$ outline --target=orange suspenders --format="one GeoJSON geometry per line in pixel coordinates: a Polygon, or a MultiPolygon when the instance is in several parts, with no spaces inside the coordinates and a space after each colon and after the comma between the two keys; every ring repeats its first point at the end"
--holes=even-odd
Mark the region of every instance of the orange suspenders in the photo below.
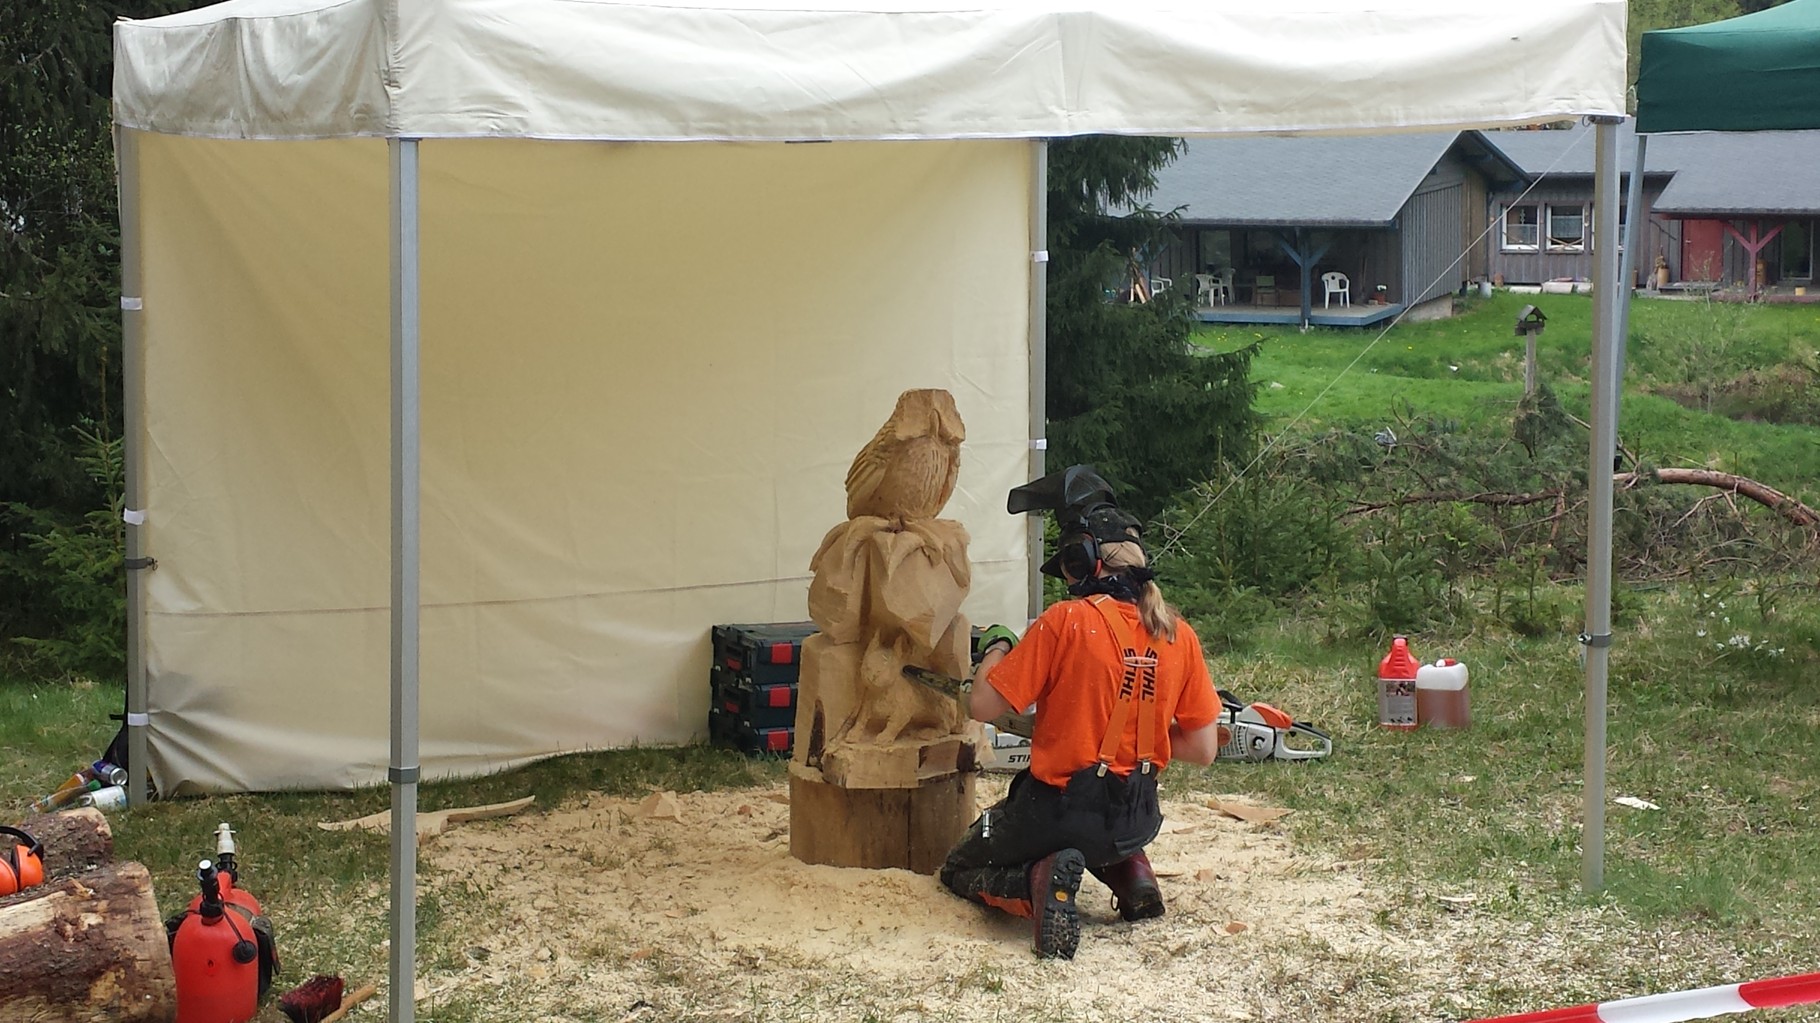
{"type": "Polygon", "coordinates": [[[1139,704],[1137,755],[1140,772],[1149,773],[1154,762],[1158,713],[1156,688],[1157,660],[1151,638],[1141,625],[1138,631],[1144,645],[1142,654],[1130,627],[1106,595],[1096,595],[1087,599],[1104,618],[1121,653],[1123,668],[1118,700],[1098,755],[1098,774],[1104,775],[1116,757],[1134,702],[1139,704]]]}

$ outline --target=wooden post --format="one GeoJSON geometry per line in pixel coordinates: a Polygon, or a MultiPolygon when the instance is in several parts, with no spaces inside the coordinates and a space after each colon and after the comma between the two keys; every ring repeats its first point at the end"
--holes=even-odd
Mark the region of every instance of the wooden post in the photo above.
{"type": "Polygon", "coordinates": [[[175,981],[164,926],[159,917],[148,870],[136,862],[99,867],[0,899],[0,1017],[34,1023],[170,1023],[176,1012],[175,981]]]}
{"type": "Polygon", "coordinates": [[[1528,333],[1525,337],[1526,345],[1524,387],[1525,397],[1531,396],[1535,393],[1537,384],[1537,333],[1528,333]]]}

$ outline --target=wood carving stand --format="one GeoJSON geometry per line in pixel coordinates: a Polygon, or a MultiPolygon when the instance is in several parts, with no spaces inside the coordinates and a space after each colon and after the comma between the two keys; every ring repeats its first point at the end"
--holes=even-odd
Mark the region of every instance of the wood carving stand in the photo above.
{"type": "Polygon", "coordinates": [[[975,817],[976,750],[982,733],[951,698],[907,680],[902,669],[912,665],[959,678],[970,670],[970,628],[960,609],[971,583],[967,533],[961,523],[935,517],[953,491],[962,426],[946,391],[906,391],[880,433],[858,454],[847,478],[848,518],[829,530],[810,565],[809,613],[821,630],[803,643],[790,783],[792,856],[807,863],[935,873],[975,817]]]}
{"type": "Polygon", "coordinates": [[[969,740],[952,739],[927,744],[899,743],[850,765],[852,770],[843,774],[838,762],[819,769],[792,762],[789,775],[791,855],[806,863],[868,868],[903,868],[922,874],[935,874],[976,814],[974,743],[969,740]]]}

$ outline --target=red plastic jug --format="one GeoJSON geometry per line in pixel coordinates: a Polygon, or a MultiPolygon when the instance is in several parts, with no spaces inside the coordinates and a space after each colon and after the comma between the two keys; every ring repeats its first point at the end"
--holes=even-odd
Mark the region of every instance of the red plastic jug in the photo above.
{"type": "Polygon", "coordinates": [[[1420,665],[1410,651],[1405,636],[1397,635],[1393,640],[1390,650],[1380,662],[1378,677],[1379,726],[1399,730],[1414,730],[1418,724],[1416,679],[1420,665]]]}

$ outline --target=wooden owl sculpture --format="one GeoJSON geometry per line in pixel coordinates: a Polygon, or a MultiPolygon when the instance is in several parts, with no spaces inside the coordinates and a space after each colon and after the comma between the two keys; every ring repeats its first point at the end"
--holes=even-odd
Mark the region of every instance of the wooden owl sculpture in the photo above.
{"type": "Polygon", "coordinates": [[[900,529],[906,521],[936,517],[953,493],[959,468],[959,446],[966,434],[950,393],[940,389],[912,389],[900,395],[894,411],[875,436],[856,456],[846,476],[847,517],[874,516],[890,520],[900,529]]]}

